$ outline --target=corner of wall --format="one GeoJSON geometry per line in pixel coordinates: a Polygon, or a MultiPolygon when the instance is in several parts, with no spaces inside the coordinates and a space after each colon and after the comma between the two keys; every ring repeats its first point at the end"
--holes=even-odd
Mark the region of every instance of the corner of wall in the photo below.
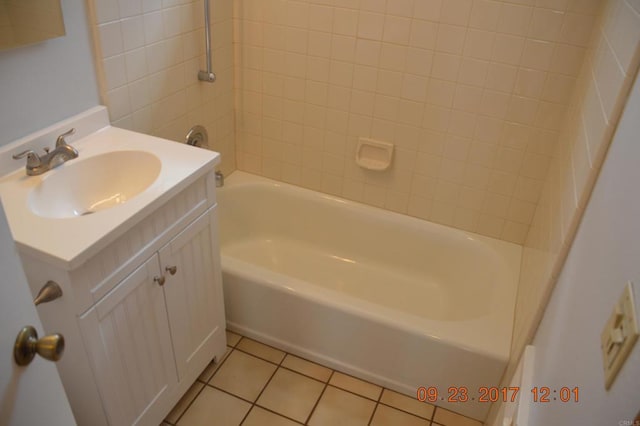
{"type": "MultiPolygon", "coordinates": [[[[640,64],[640,12],[635,5],[625,0],[608,0],[603,3],[598,23],[594,32],[588,56],[583,66],[573,98],[568,118],[561,133],[561,140],[556,148],[552,164],[544,186],[543,192],[524,246],[522,266],[518,292],[510,363],[503,378],[503,383],[508,383],[523,352],[525,345],[532,341],[570,249],[624,108],[640,64]]],[[[490,413],[489,420],[493,420],[497,410],[495,406],[490,413]]]]}

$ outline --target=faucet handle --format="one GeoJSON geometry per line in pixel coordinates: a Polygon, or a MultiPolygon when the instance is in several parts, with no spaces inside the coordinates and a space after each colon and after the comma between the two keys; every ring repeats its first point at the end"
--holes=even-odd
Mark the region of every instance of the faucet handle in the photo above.
{"type": "Polygon", "coordinates": [[[27,166],[28,168],[32,167],[36,167],[40,165],[41,164],[41,160],[39,156],[32,150],[27,150],[22,152],[21,152],[12,156],[13,159],[21,159],[25,157],[26,155],[27,159],[27,166]]]}
{"type": "Polygon", "coordinates": [[[66,145],[67,143],[65,140],[66,137],[75,134],[76,130],[75,128],[71,128],[70,130],[64,133],[59,136],[58,137],[56,141],[56,147],[63,146],[61,145],[66,145]]]}

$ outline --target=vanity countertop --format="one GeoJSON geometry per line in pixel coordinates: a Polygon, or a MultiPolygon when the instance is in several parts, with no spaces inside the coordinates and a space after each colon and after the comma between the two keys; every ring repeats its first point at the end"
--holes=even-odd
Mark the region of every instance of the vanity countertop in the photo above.
{"type": "Polygon", "coordinates": [[[39,176],[27,176],[24,167],[0,178],[0,195],[14,239],[20,251],[67,270],[72,270],[83,263],[186,187],[213,169],[220,160],[218,153],[119,128],[108,126],[70,143],[78,150],[79,156],[39,176]],[[126,202],[90,215],[61,218],[44,217],[34,213],[29,204],[29,195],[40,183],[73,164],[95,156],[116,151],[143,151],[151,153],[161,161],[161,167],[158,176],[150,186],[126,202]]]}

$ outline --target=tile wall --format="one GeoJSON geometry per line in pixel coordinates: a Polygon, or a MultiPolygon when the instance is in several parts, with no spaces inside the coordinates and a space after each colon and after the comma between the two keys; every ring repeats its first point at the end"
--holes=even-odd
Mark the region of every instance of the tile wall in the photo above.
{"type": "Polygon", "coordinates": [[[524,347],[533,337],[553,288],[555,282],[559,275],[587,204],[640,64],[640,0],[607,0],[602,2],[601,10],[584,65],[579,76],[577,87],[566,122],[562,129],[560,142],[556,147],[548,176],[543,187],[542,196],[524,247],[522,269],[517,302],[512,353],[512,363],[506,376],[508,379],[524,347]]]}
{"type": "Polygon", "coordinates": [[[198,70],[205,69],[204,30],[204,8],[202,0],[90,0],[91,11],[94,22],[98,68],[104,102],[108,105],[113,125],[182,142],[189,129],[196,124],[204,125],[208,130],[210,147],[222,154],[222,171],[227,173],[235,169],[233,90],[232,0],[211,0],[213,67],[218,79],[214,84],[199,82],[197,78],[198,70]]]}
{"type": "Polygon", "coordinates": [[[234,42],[236,58],[237,164],[240,169],[440,223],[522,244],[530,227],[589,40],[599,0],[235,0],[234,42]],[[396,148],[393,167],[387,172],[370,172],[359,168],[354,162],[356,142],[362,136],[393,142],[396,148]]]}

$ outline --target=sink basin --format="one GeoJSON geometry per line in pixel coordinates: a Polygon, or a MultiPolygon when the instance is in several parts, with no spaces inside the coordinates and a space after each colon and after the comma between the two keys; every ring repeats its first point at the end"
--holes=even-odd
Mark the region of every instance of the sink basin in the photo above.
{"type": "Polygon", "coordinates": [[[30,210],[39,216],[51,218],[69,218],[86,215],[111,208],[126,202],[149,187],[158,178],[161,168],[161,160],[153,154],[145,151],[114,151],[75,161],[61,166],[45,174],[42,180],[29,194],[28,201],[30,210]]]}

